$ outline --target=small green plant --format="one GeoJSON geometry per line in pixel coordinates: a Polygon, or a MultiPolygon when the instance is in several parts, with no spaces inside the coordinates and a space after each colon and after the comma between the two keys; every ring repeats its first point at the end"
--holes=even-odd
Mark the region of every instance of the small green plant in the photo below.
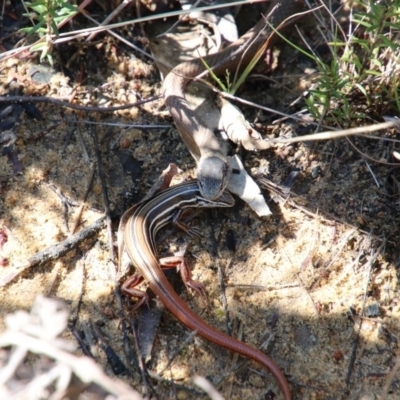
{"type": "MultiPolygon", "coordinates": [[[[385,108],[387,104],[394,104],[400,112],[400,102],[398,90],[400,83],[400,0],[394,0],[386,2],[377,2],[373,0],[354,0],[357,12],[353,13],[351,34],[344,40],[339,39],[338,30],[332,33],[332,39],[329,44],[332,52],[332,59],[328,64],[317,56],[298,47],[286,39],[279,31],[275,30],[276,34],[296,49],[310,58],[316,63],[319,74],[318,82],[309,92],[305,101],[309,111],[315,119],[320,120],[324,119],[325,123],[342,126],[350,126],[352,121],[365,119],[369,114],[376,114],[385,108]]],[[[256,55],[236,81],[231,84],[228,75],[225,84],[214,75],[209,67],[205,64],[211,75],[224,92],[233,94],[242,83],[265,50],[261,47],[256,55]]]]}
{"type": "Polygon", "coordinates": [[[22,28],[20,31],[26,33],[29,35],[38,34],[41,38],[45,36],[45,41],[42,41],[32,46],[31,51],[41,51],[40,61],[41,61],[46,57],[50,64],[53,64],[53,60],[51,55],[52,45],[51,35],[58,37],[59,34],[58,25],[68,18],[72,16],[78,12],[78,7],[69,3],[68,0],[36,0],[33,2],[24,2],[26,9],[31,11],[23,15],[31,19],[34,24],[33,27],[22,28]]]}
{"type": "Polygon", "coordinates": [[[226,71],[225,78],[226,83],[225,84],[217,77],[213,71],[205,61],[206,60],[201,59],[204,66],[209,72],[211,77],[218,85],[222,91],[231,95],[234,95],[235,93],[243,83],[251,72],[257,63],[263,55],[268,44],[266,40],[265,42],[257,51],[252,58],[249,63],[238,76],[234,75],[234,80],[231,82],[229,69],[226,71]]]}
{"type": "Polygon", "coordinates": [[[400,26],[400,0],[396,0],[389,2],[378,2],[371,0],[355,0],[358,11],[354,13],[352,22],[354,27],[351,33],[345,42],[336,38],[330,44],[332,51],[332,60],[329,65],[312,56],[317,63],[320,74],[317,86],[310,90],[306,103],[311,114],[317,119],[324,118],[326,122],[345,126],[350,124],[352,120],[358,120],[366,117],[369,111],[374,114],[390,103],[394,103],[400,112],[400,106],[398,92],[400,81],[400,69],[398,61],[400,57],[400,46],[396,42],[400,26]]]}
{"type": "Polygon", "coordinates": [[[227,84],[225,85],[218,77],[203,58],[201,58],[201,60],[204,66],[208,71],[211,77],[218,85],[222,91],[226,93],[230,93],[229,73],[229,71],[227,71],[227,84]]]}

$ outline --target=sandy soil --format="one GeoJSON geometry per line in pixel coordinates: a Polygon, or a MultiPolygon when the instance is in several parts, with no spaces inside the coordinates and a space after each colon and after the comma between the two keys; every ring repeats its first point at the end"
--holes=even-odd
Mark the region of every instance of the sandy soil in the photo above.
{"type": "MultiPolygon", "coordinates": [[[[345,139],[335,141],[281,145],[262,153],[243,154],[246,167],[253,174],[263,173],[266,179],[280,186],[297,167],[299,173],[290,195],[264,190],[274,215],[264,219],[258,217],[239,200],[233,209],[202,212],[190,222],[202,232],[202,238],[191,240],[187,256],[195,278],[205,284],[210,305],[178,285],[177,289],[185,301],[209,323],[270,354],[287,374],[295,399],[379,399],[398,356],[400,325],[398,228],[399,224],[398,166],[374,163],[361,156],[345,139]],[[226,288],[222,291],[219,283],[221,274],[226,288]]],[[[194,164],[160,100],[128,111],[108,114],[75,112],[52,105],[36,104],[42,119],[32,119],[23,111],[14,129],[16,140],[12,148],[22,165],[21,173],[15,174],[16,165],[6,156],[0,157],[0,230],[8,239],[1,249],[1,257],[9,263],[0,270],[0,283],[35,254],[67,238],[94,167],[96,174],[83,212],[80,228],[86,227],[104,215],[103,189],[100,181],[93,134],[97,136],[113,221],[114,243],[118,218],[125,209],[143,196],[163,169],[172,161],[185,170],[181,177],[195,174],[194,164]],[[106,121],[134,124],[172,126],[159,129],[144,129],[103,125],[106,121]],[[58,194],[74,203],[67,207],[58,194]],[[88,121],[101,123],[89,126],[88,121]]],[[[4,329],[4,316],[18,309],[29,310],[36,296],[42,294],[63,299],[68,303],[75,328],[79,333],[91,321],[97,325],[130,374],[121,378],[140,391],[142,383],[134,361],[126,354],[113,281],[115,267],[111,257],[107,231],[104,227],[98,233],[55,261],[31,268],[0,290],[0,331],[4,329]]],[[[148,367],[164,379],[151,381],[156,399],[202,398],[190,381],[195,374],[207,377],[227,399],[281,398],[272,378],[254,364],[247,363],[236,373],[231,372],[244,360],[196,337],[180,348],[190,333],[166,311],[160,323],[148,367]],[[267,397],[271,388],[277,397],[267,397]]],[[[131,53],[115,40],[108,38],[96,47],[89,47],[78,57],[87,59],[83,82],[75,94],[81,104],[118,105],[159,93],[160,83],[156,68],[131,53]]],[[[72,96],[77,79],[75,60],[65,75],[60,72],[45,84],[35,82],[28,70],[37,62],[12,59],[2,64],[1,95],[17,90],[32,94],[72,96]]],[[[288,61],[293,80],[280,79],[283,70],[277,67],[275,84],[264,81],[251,82],[239,93],[242,97],[270,106],[293,112],[288,106],[293,92],[278,99],[273,95],[289,86],[299,93],[303,88],[303,77],[308,66],[292,56],[288,61]]],[[[247,110],[250,121],[257,117],[259,126],[270,135],[292,136],[312,132],[310,127],[288,123],[272,126],[269,114],[247,110]]],[[[354,146],[376,159],[389,162],[393,146],[389,142],[352,138],[354,146]]],[[[160,255],[175,252],[188,238],[173,230],[160,241],[160,255]]],[[[114,375],[104,351],[97,347],[96,358],[108,374],[114,375]]],[[[398,399],[400,382],[398,374],[391,383],[388,399],[398,399]]],[[[398,137],[398,131],[381,132],[385,137],[398,137]]],[[[128,300],[124,298],[125,317],[130,316],[128,300]]],[[[73,49],[69,49],[62,59],[73,56],[73,49]]],[[[64,337],[76,341],[70,330],[64,337]]]]}

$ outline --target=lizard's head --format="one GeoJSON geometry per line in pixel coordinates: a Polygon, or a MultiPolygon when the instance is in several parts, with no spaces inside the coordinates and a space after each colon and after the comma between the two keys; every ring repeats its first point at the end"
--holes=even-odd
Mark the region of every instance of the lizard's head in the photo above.
{"type": "Polygon", "coordinates": [[[223,193],[229,181],[231,172],[231,168],[227,161],[219,157],[213,155],[206,157],[201,157],[198,163],[197,177],[201,194],[204,198],[212,200],[218,199],[223,193]]]}

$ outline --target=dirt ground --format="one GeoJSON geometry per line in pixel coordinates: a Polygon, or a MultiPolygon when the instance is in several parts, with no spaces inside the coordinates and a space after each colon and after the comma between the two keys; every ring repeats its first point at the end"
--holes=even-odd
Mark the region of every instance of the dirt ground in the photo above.
{"type": "MultiPolygon", "coordinates": [[[[275,360],[287,376],[295,399],[381,399],[386,384],[390,387],[387,399],[399,399],[400,375],[388,378],[397,360],[400,331],[399,266],[399,166],[375,163],[362,156],[354,147],[377,160],[390,162],[395,143],[355,137],[331,141],[281,145],[261,153],[241,153],[246,167],[253,176],[262,175],[269,188],[263,190],[274,215],[260,219],[240,199],[232,209],[202,211],[189,223],[199,228],[203,237],[190,240],[187,255],[194,277],[205,285],[210,304],[184,288],[177,278],[177,290],[190,307],[213,326],[263,350],[275,360]],[[289,193],[286,185],[296,172],[297,177],[289,193]]],[[[33,109],[12,111],[19,116],[13,130],[15,141],[9,153],[0,158],[0,233],[8,238],[1,248],[0,280],[2,284],[32,256],[67,238],[94,171],[95,175],[83,212],[79,229],[89,226],[104,215],[104,190],[99,177],[99,165],[104,176],[111,212],[114,243],[119,218],[123,211],[143,197],[164,168],[173,161],[184,171],[179,178],[195,175],[195,163],[181,141],[161,99],[136,108],[112,113],[84,113],[49,104],[35,104],[41,118],[33,118],[33,109]],[[143,125],[147,127],[106,125],[106,123],[143,125]]],[[[0,331],[4,330],[4,316],[19,309],[29,310],[38,294],[64,299],[69,306],[74,329],[79,333],[92,321],[129,372],[117,376],[142,391],[141,376],[123,344],[123,330],[114,285],[114,269],[107,230],[104,224],[102,229],[58,259],[26,270],[0,289],[0,331]]],[[[61,61],[71,60],[69,67],[50,72],[51,82],[39,83],[31,69],[39,63],[36,58],[12,58],[1,63],[0,94],[44,95],[79,99],[79,104],[108,106],[128,103],[160,93],[160,80],[156,67],[142,57],[131,52],[115,39],[103,34],[94,46],[84,46],[79,55],[75,47],[61,46],[59,56],[61,61]]],[[[166,310],[162,316],[147,367],[160,377],[150,381],[153,398],[164,399],[206,398],[191,382],[194,375],[204,376],[212,382],[226,399],[280,398],[279,390],[271,377],[255,364],[243,361],[234,355],[191,334],[166,310]]],[[[274,81],[250,80],[238,95],[244,98],[289,113],[297,111],[299,106],[288,106],[304,89],[306,75],[311,67],[300,56],[287,53],[284,60],[290,73],[278,66],[274,72],[274,81]]],[[[243,108],[249,118],[267,135],[290,137],[313,132],[311,126],[289,122],[273,124],[277,117],[248,108],[243,108]]],[[[177,251],[189,238],[173,229],[159,241],[159,254],[164,255],[177,251]]],[[[98,346],[94,358],[111,377],[115,374],[104,351],[98,346]]],[[[123,305],[127,326],[131,321],[129,300],[124,298],[123,305]]],[[[394,129],[378,133],[381,137],[396,138],[399,132],[394,129]]],[[[72,329],[65,332],[64,337],[76,342],[72,329]]],[[[136,40],[139,36],[139,28],[131,33],[136,40]]]]}

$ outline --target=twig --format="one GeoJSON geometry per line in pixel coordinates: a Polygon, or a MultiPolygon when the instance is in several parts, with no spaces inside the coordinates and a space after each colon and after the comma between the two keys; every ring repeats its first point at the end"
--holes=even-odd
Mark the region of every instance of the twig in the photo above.
{"type": "MultiPolygon", "coordinates": [[[[71,369],[64,365],[54,365],[50,370],[35,377],[20,390],[12,396],[11,395],[10,400],[19,399],[39,400],[43,397],[39,394],[45,393],[46,387],[50,386],[54,381],[61,382],[65,385],[67,385],[70,383],[71,373],[71,369]]],[[[53,393],[52,398],[60,398],[60,392],[63,392],[65,388],[59,388],[57,384],[57,389],[55,393],[53,393]]]]}
{"type": "Polygon", "coordinates": [[[105,354],[113,372],[116,375],[130,375],[130,372],[116,353],[113,349],[107,342],[105,337],[98,326],[91,320],[89,320],[91,331],[94,337],[98,344],[105,354]]]}
{"type": "Polygon", "coordinates": [[[224,400],[224,398],[209,381],[205,378],[198,375],[197,375],[193,378],[193,382],[200,388],[213,400],[224,400]]]}
{"type": "Polygon", "coordinates": [[[104,227],[105,217],[101,217],[91,225],[74,235],[61,242],[54,245],[32,256],[26,263],[16,267],[14,271],[11,272],[0,281],[0,288],[5,286],[30,268],[36,267],[57,259],[63,256],[71,250],[76,247],[85,240],[93,236],[104,227]]]}
{"type": "MultiPolygon", "coordinates": [[[[76,306],[74,310],[73,309],[74,313],[70,318],[71,323],[75,324],[78,318],[79,314],[83,301],[82,301],[85,290],[86,278],[86,271],[85,264],[88,253],[86,252],[81,259],[81,267],[82,277],[80,287],[80,291],[76,306]]],[[[72,310],[71,313],[72,315],[72,310]]]]}
{"type": "Polygon", "coordinates": [[[22,398],[17,395],[29,387],[38,389],[32,395],[25,393],[24,398],[35,399],[43,396],[34,396],[38,393],[43,393],[41,389],[48,387],[48,398],[55,399],[66,397],[60,395],[60,391],[73,390],[77,388],[71,384],[71,373],[75,374],[85,386],[90,383],[96,384],[105,390],[114,395],[137,400],[141,399],[140,395],[126,384],[121,381],[108,377],[94,361],[87,357],[78,357],[70,353],[76,350],[76,346],[71,342],[61,338],[61,336],[67,327],[69,314],[67,304],[63,301],[37,296],[30,313],[20,310],[7,316],[5,320],[6,330],[0,337],[0,348],[7,348],[11,346],[11,350],[6,350],[10,355],[7,366],[0,370],[0,388],[7,390],[7,399],[22,398]],[[37,354],[41,357],[39,369],[31,368],[33,374],[26,374],[22,379],[19,375],[15,367],[21,364],[23,354],[27,356],[28,352],[37,354]],[[50,387],[50,383],[55,379],[49,379],[56,374],[59,378],[55,387],[50,387]],[[14,376],[10,375],[11,370],[15,371],[14,376]],[[43,361],[48,357],[52,362],[43,361]],[[46,365],[45,369],[47,373],[42,368],[46,365]],[[54,373],[59,370],[59,374],[54,373]]]}
{"type": "MultiPolygon", "coordinates": [[[[105,177],[102,167],[102,162],[100,153],[99,148],[99,144],[96,132],[93,124],[90,131],[94,145],[94,149],[97,163],[98,173],[101,182],[102,188],[103,199],[105,210],[106,221],[107,225],[107,229],[109,244],[110,257],[112,261],[114,266],[115,266],[115,258],[114,251],[112,235],[112,225],[110,205],[105,177]]],[[[113,280],[115,281],[116,273],[115,267],[114,268],[112,272],[113,276],[113,280]]]]}
{"type": "MultiPolygon", "coordinates": [[[[104,22],[99,23],[99,26],[103,26],[107,24],[117,16],[124,8],[130,4],[133,0],[123,0],[112,12],[112,13],[107,16],[103,21],[104,22]]],[[[97,33],[92,33],[86,40],[86,41],[90,41],[93,40],[97,33]]]]}
{"type": "Polygon", "coordinates": [[[139,368],[137,361],[136,363],[137,358],[136,355],[132,349],[130,341],[128,335],[128,330],[124,315],[120,285],[116,282],[114,282],[114,292],[117,303],[118,312],[120,320],[121,329],[123,337],[123,346],[126,357],[131,367],[132,367],[138,372],[139,368]]]}
{"type": "Polygon", "coordinates": [[[47,343],[41,340],[19,332],[11,331],[7,331],[0,336],[0,347],[17,346],[23,345],[25,349],[34,353],[46,356],[70,367],[79,378],[84,382],[92,382],[97,384],[116,396],[123,395],[132,396],[127,398],[134,400],[142,400],[141,396],[122,381],[115,380],[107,376],[92,359],[85,357],[79,358],[60,349],[51,343],[47,343]]]}
{"type": "Polygon", "coordinates": [[[50,285],[49,289],[47,291],[46,296],[49,297],[51,296],[51,292],[52,292],[55,286],[58,276],[59,273],[62,266],[62,263],[58,262],[60,263],[56,263],[55,269],[53,272],[53,276],[50,285]]]}
{"type": "Polygon", "coordinates": [[[53,191],[54,191],[59,198],[61,203],[63,207],[63,214],[62,214],[65,226],[67,232],[69,232],[68,213],[72,207],[70,206],[77,206],[80,204],[79,203],[72,200],[65,196],[61,190],[54,184],[50,182],[46,185],[53,191]]]}
{"type": "MultiPolygon", "coordinates": [[[[83,137],[81,130],[81,126],[80,125],[76,125],[76,129],[75,129],[77,140],[80,145],[82,149],[84,158],[87,163],[90,163],[90,158],[84,142],[83,137]]],[[[77,119],[76,114],[74,113],[72,118],[75,122],[77,119]]]]}
{"type": "Polygon", "coordinates": [[[78,210],[73,227],[72,227],[70,235],[73,235],[76,231],[79,225],[82,213],[93,182],[94,177],[95,173],[96,170],[94,165],[92,163],[92,172],[89,179],[87,186],[86,191],[82,200],[82,202],[78,210]]]}
{"type": "Polygon", "coordinates": [[[12,354],[9,361],[7,365],[2,368],[0,372],[0,384],[1,386],[5,384],[15,373],[18,367],[23,361],[27,353],[27,349],[24,347],[18,347],[12,354]]]}
{"type": "Polygon", "coordinates": [[[115,111],[128,109],[134,107],[153,101],[157,100],[161,98],[160,94],[159,96],[154,96],[147,99],[142,100],[132,103],[120,106],[106,107],[99,107],[83,106],[66,102],[62,100],[49,97],[41,96],[0,96],[0,103],[14,103],[33,102],[48,103],[72,109],[81,111],[92,112],[111,112],[115,111]]]}
{"type": "Polygon", "coordinates": [[[354,366],[359,340],[360,342],[360,333],[363,321],[363,317],[367,295],[368,286],[369,286],[372,269],[373,264],[377,258],[382,252],[386,244],[385,240],[374,255],[373,253],[366,266],[368,270],[367,278],[365,283],[364,294],[363,302],[361,312],[361,316],[359,324],[353,344],[351,352],[347,371],[346,375],[345,382],[347,386],[349,385],[351,376],[354,366]]]}
{"type": "MultiPolygon", "coordinates": [[[[169,129],[173,126],[169,124],[158,125],[154,124],[148,125],[150,124],[141,124],[125,123],[118,121],[112,120],[108,122],[104,120],[100,121],[93,121],[81,119],[76,121],[69,121],[69,124],[81,124],[92,125],[111,126],[121,128],[127,128],[125,127],[144,130],[159,129],[169,129]]],[[[49,119],[51,121],[59,121],[55,120],[49,119]]]]}
{"type": "Polygon", "coordinates": [[[77,330],[75,326],[71,324],[70,323],[69,328],[71,332],[74,336],[78,343],[84,355],[90,358],[94,358],[93,354],[91,352],[92,343],[91,342],[91,336],[87,334],[88,329],[85,330],[86,324],[83,325],[82,329],[84,330],[85,338],[89,343],[90,347],[87,346],[80,334],[77,330]]]}
{"type": "MultiPolygon", "coordinates": [[[[218,277],[222,306],[224,311],[225,317],[225,322],[226,330],[229,335],[232,335],[229,312],[226,294],[226,290],[224,270],[221,266],[217,252],[215,252],[216,255],[215,260],[217,268],[218,273],[218,277]]],[[[228,268],[231,264],[233,259],[231,258],[230,258],[227,263],[228,268]]]]}
{"type": "MultiPolygon", "coordinates": [[[[380,188],[380,186],[379,182],[377,178],[373,172],[372,169],[369,164],[365,159],[364,161],[365,163],[374,180],[377,187],[380,188]]],[[[377,159],[376,161],[378,161],[377,159]]]]}
{"type": "Polygon", "coordinates": [[[292,143],[308,141],[321,140],[335,139],[343,137],[352,135],[356,135],[367,136],[368,133],[390,128],[400,125],[400,120],[396,120],[387,122],[364,126],[359,127],[340,130],[327,132],[323,132],[291,138],[285,139],[281,138],[271,139],[271,143],[292,143]]]}
{"type": "MultiPolygon", "coordinates": [[[[350,138],[346,137],[346,139],[352,148],[364,158],[368,159],[373,162],[389,166],[399,166],[399,163],[394,162],[396,163],[385,162],[374,158],[364,153],[354,144],[350,138]]],[[[384,140],[386,138],[380,138],[380,140],[384,140]]],[[[369,167],[370,172],[372,173],[371,169],[369,167]]],[[[376,182],[378,186],[379,188],[379,184],[376,182]]],[[[367,136],[366,136],[367,138],[369,137],[367,136]]]]}
{"type": "Polygon", "coordinates": [[[150,398],[150,388],[149,383],[147,377],[147,369],[143,361],[143,357],[141,352],[135,327],[134,319],[131,315],[130,319],[130,323],[131,331],[136,352],[137,356],[137,358],[143,382],[145,395],[146,399],[150,398]]]}

